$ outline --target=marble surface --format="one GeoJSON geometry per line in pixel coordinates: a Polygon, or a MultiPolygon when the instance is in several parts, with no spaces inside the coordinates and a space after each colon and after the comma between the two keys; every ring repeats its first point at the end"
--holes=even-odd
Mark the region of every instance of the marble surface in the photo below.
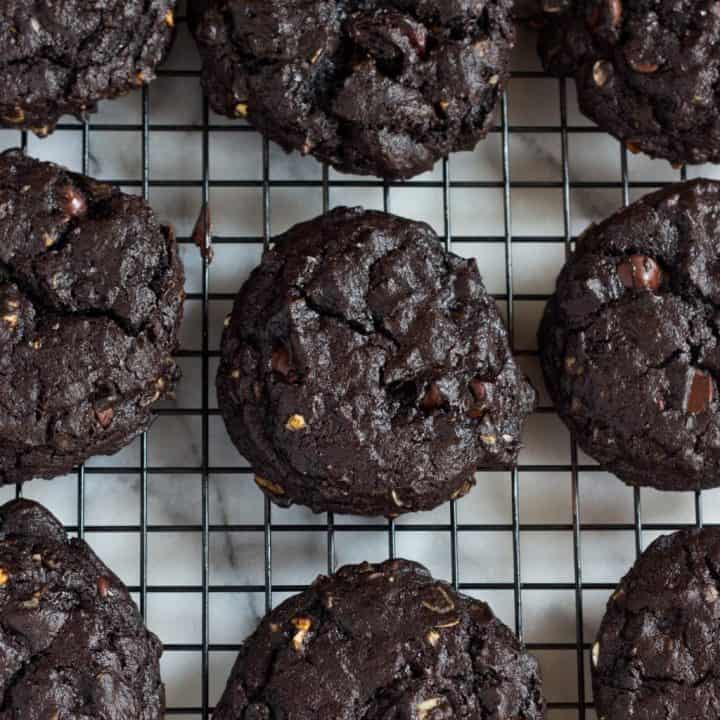
{"type": "MultiPolygon", "coordinates": [[[[198,708],[201,703],[202,546],[201,417],[197,414],[160,415],[148,435],[148,523],[148,624],[169,646],[162,663],[171,708],[198,708]],[[167,526],[184,526],[184,532],[166,530],[167,526]]],[[[535,329],[547,294],[564,259],[563,168],[561,132],[546,129],[560,124],[560,85],[555,79],[515,77],[508,92],[514,310],[515,349],[535,350],[535,329]]],[[[553,644],[574,643],[576,620],[571,475],[527,469],[519,473],[520,552],[522,581],[540,586],[522,592],[524,638],[538,648],[550,701],[576,702],[576,652],[553,644]],[[534,530],[540,524],[556,527],[552,532],[534,530]],[[559,583],[560,589],[542,589],[546,583],[559,583]]],[[[209,515],[213,526],[240,526],[234,533],[219,528],[210,533],[210,703],[216,702],[236,652],[213,646],[239,644],[264,612],[264,501],[246,473],[222,473],[222,468],[246,465],[228,440],[219,416],[209,416],[209,515]],[[228,586],[253,585],[252,592],[232,592],[228,586]]],[[[202,180],[203,103],[198,77],[170,75],[161,76],[151,87],[150,199],[157,212],[187,239],[200,208],[201,186],[163,186],[170,179],[202,180]]],[[[455,187],[450,194],[454,252],[476,257],[488,287],[507,314],[505,265],[502,134],[496,131],[472,153],[456,154],[449,163],[451,181],[482,182],[482,187],[455,187]],[[468,238],[495,238],[488,243],[468,238]]],[[[461,583],[491,583],[497,588],[471,592],[489,600],[502,619],[514,626],[511,473],[480,473],[476,490],[457,504],[458,522],[474,526],[459,533],[458,555],[461,583]]],[[[140,440],[114,457],[92,459],[85,486],[86,540],[131,587],[140,585],[140,472],[140,440]],[[113,532],[97,532],[97,526],[109,526],[113,532]]],[[[210,344],[216,350],[229,299],[261,256],[262,194],[258,187],[211,187],[211,203],[215,236],[253,238],[256,242],[218,243],[210,273],[210,344]]],[[[574,234],[621,206],[621,153],[618,143],[600,131],[576,132],[592,125],[578,113],[574,89],[567,88],[570,231],[574,234]]],[[[141,97],[138,93],[102,106],[89,137],[91,175],[122,182],[135,193],[142,175],[141,133],[117,129],[117,125],[141,123],[141,97]]],[[[272,509],[273,548],[273,583],[277,586],[302,586],[327,569],[327,532],[319,528],[326,521],[301,508],[272,509]]],[[[322,187],[301,188],[282,183],[300,179],[321,180],[321,168],[312,160],[287,155],[271,147],[271,222],[273,234],[322,211],[322,187]]],[[[448,505],[432,512],[398,519],[397,553],[425,563],[439,577],[450,579],[450,534],[445,530],[432,532],[413,526],[450,523],[448,505]]],[[[583,581],[613,585],[636,556],[632,529],[582,531],[583,581]]],[[[255,132],[210,132],[210,180],[256,181],[262,178],[262,141],[255,132]]],[[[579,473],[581,523],[632,525],[633,491],[601,471],[579,473]]],[[[569,464],[570,443],[567,431],[553,413],[538,413],[528,422],[521,466],[569,464]]],[[[335,564],[386,558],[389,537],[379,521],[342,517],[335,541],[335,564]]],[[[444,228],[441,189],[425,185],[443,179],[440,166],[409,187],[394,187],[389,195],[392,211],[444,228]]],[[[641,491],[643,523],[666,526],[696,521],[693,496],[641,491]]],[[[77,476],[27,484],[24,494],[44,502],[70,526],[78,524],[77,476]]],[[[44,140],[29,138],[29,153],[81,169],[81,135],[69,119],[67,128],[44,140]]],[[[627,159],[632,198],[680,175],[666,163],[632,155],[627,159]]],[[[164,409],[199,410],[204,380],[200,358],[182,358],[184,375],[176,400],[164,409]]],[[[331,187],[330,204],[359,204],[382,209],[382,188],[367,182],[365,187],[331,187]]],[[[166,71],[196,70],[199,61],[183,23],[166,71]]],[[[583,590],[585,641],[595,632],[609,589],[583,590]]],[[[182,340],[184,350],[201,349],[201,301],[188,299],[182,340]]],[[[183,243],[188,293],[200,292],[202,266],[197,248],[183,243]]],[[[538,71],[531,33],[522,33],[514,63],[515,71],[538,71]]],[[[720,522],[720,493],[711,491],[702,497],[706,522],[720,522]]],[[[521,358],[547,405],[535,357],[521,358]]],[[[691,169],[688,176],[720,176],[720,169],[710,166],[691,169]]],[[[1,147],[19,144],[18,132],[0,132],[1,147]]],[[[210,407],[216,408],[213,382],[216,360],[210,359],[210,407]]],[[[551,718],[577,717],[575,709],[552,711],[551,718]]],[[[232,122],[212,115],[210,123],[219,128],[232,122]]],[[[641,539],[645,545],[659,533],[645,530],[641,539]]],[[[275,591],[274,604],[288,594],[275,591]]]]}

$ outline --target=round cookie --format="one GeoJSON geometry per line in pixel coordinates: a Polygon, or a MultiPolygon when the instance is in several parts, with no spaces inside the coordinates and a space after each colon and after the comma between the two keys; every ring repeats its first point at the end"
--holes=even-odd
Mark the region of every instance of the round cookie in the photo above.
{"type": "Polygon", "coordinates": [[[509,72],[509,57],[514,41],[511,0],[362,0],[306,0],[301,3],[279,0],[251,3],[244,0],[194,0],[190,6],[191,23],[203,60],[203,84],[213,110],[229,117],[248,118],[260,131],[286,149],[312,155],[340,171],[389,178],[409,178],[432,168],[436,161],[454,151],[472,149],[487,133],[509,72]]]}
{"type": "Polygon", "coordinates": [[[95,111],[98,100],[120,96],[152,80],[170,45],[173,36],[175,0],[73,0],[4,0],[0,5],[0,123],[6,127],[30,129],[42,137],[53,131],[60,117],[65,114],[81,115],[95,111]]]}
{"type": "Polygon", "coordinates": [[[681,0],[677,2],[633,2],[617,0],[557,0],[546,4],[546,24],[540,42],[540,52],[545,68],[552,74],[575,77],[581,110],[592,120],[626,144],[628,148],[677,163],[720,162],[720,93],[716,80],[720,67],[720,14],[713,0],[681,0]]]}
{"type": "Polygon", "coordinates": [[[720,531],[714,527],[701,530],[686,530],[658,538],[642,555],[620,584],[610,600],[595,643],[592,648],[593,692],[598,717],[613,720],[666,718],[670,720],[697,718],[716,720],[720,717],[720,679],[717,668],[720,657],[720,531]]]}
{"type": "Polygon", "coordinates": [[[140,198],[51,164],[24,157],[19,150],[0,154],[0,389],[0,483],[22,482],[36,476],[50,478],[67,472],[92,455],[114,453],[150,425],[152,403],[171,393],[179,374],[173,358],[183,306],[183,273],[173,232],[159,224],[149,206],[140,198]]]}
{"type": "Polygon", "coordinates": [[[538,336],[546,384],[559,412],[585,451],[628,484],[650,486],[663,490],[690,490],[720,485],[720,421],[717,379],[720,372],[720,254],[717,239],[720,229],[720,183],[698,180],[669,187],[646,197],[590,229],[577,241],[577,250],[559,275],[556,292],[548,303],[538,336]]]}
{"type": "Polygon", "coordinates": [[[272,718],[359,720],[374,718],[411,718],[415,720],[445,720],[449,718],[492,718],[496,720],[541,720],[546,714],[537,662],[485,603],[456,593],[447,583],[434,580],[423,566],[404,560],[393,560],[378,565],[364,564],[344,567],[331,577],[319,577],[308,590],[287,600],[269,614],[242,647],[223,696],[214,713],[215,720],[268,720],[272,718]]]}
{"type": "Polygon", "coordinates": [[[430,226],[378,212],[341,208],[295,227],[276,239],[238,295],[223,336],[217,382],[219,405],[231,437],[258,475],[256,482],[278,504],[300,503],[314,510],[388,516],[431,508],[469,491],[477,466],[508,467],[517,459],[522,421],[534,408],[535,394],[512,358],[504,326],[494,302],[484,288],[475,262],[447,253],[430,226]]]}
{"type": "Polygon", "coordinates": [[[145,628],[141,617],[125,586],[97,557],[83,540],[68,539],[62,526],[52,514],[38,504],[24,500],[17,500],[0,507],[0,685],[0,717],[4,720],[35,720],[42,718],[111,718],[115,720],[160,720],[164,715],[164,689],[160,679],[159,659],[163,650],[159,640],[145,628]]]}

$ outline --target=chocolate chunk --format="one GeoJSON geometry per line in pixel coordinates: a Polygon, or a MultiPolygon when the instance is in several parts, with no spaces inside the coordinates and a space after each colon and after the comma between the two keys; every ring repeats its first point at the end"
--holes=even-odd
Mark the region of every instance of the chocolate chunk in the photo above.
{"type": "Polygon", "coordinates": [[[201,256],[207,260],[208,264],[211,263],[214,257],[214,250],[212,244],[212,222],[209,204],[205,204],[201,209],[192,233],[192,239],[194,243],[200,250],[201,256]]]}
{"type": "Polygon", "coordinates": [[[686,402],[687,413],[698,414],[708,410],[714,397],[714,383],[712,377],[707,373],[697,369],[691,369],[691,375],[686,402]]]}
{"type": "Polygon", "coordinates": [[[621,22],[623,9],[621,0],[606,0],[609,13],[610,21],[612,28],[618,28],[621,22]]]}
{"type": "Polygon", "coordinates": [[[623,285],[627,288],[657,290],[660,286],[662,282],[662,270],[655,260],[650,257],[644,255],[634,254],[621,261],[617,267],[617,271],[623,285]]]}
{"type": "Polygon", "coordinates": [[[478,378],[474,378],[470,383],[470,388],[475,400],[479,402],[483,402],[486,398],[487,393],[485,383],[478,378]]]}
{"type": "Polygon", "coordinates": [[[271,367],[274,372],[277,373],[286,379],[290,379],[291,374],[293,373],[290,358],[290,354],[287,348],[283,346],[279,346],[273,350],[271,357],[271,367]]]}
{"type": "Polygon", "coordinates": [[[360,12],[353,15],[346,23],[349,35],[355,43],[377,57],[387,60],[395,60],[405,55],[411,55],[413,52],[419,56],[424,55],[428,34],[428,30],[423,24],[400,12],[391,10],[382,10],[378,12],[360,12]]]}
{"type": "Polygon", "coordinates": [[[69,185],[60,189],[60,208],[66,217],[71,218],[78,218],[84,216],[88,210],[87,201],[82,191],[75,187],[69,185]]]}
{"type": "Polygon", "coordinates": [[[429,386],[425,394],[420,403],[423,410],[431,412],[442,407],[445,402],[445,400],[436,382],[432,382],[429,386]]]}
{"type": "Polygon", "coordinates": [[[105,407],[96,407],[94,411],[97,419],[100,425],[105,429],[109,427],[112,422],[114,415],[114,410],[110,405],[105,407]]]}
{"type": "Polygon", "coordinates": [[[110,582],[107,577],[103,576],[98,576],[96,583],[97,589],[100,596],[104,598],[108,596],[110,586],[110,582]]]}

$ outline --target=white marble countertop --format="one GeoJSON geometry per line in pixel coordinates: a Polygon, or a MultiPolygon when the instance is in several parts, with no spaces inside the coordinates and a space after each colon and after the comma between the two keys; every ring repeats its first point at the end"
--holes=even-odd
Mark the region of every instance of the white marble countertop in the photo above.
{"type": "MultiPolygon", "coordinates": [[[[187,646],[166,651],[163,668],[170,708],[200,707],[202,606],[202,532],[163,532],[165,525],[199,526],[202,518],[202,436],[200,415],[161,415],[149,433],[148,523],[154,527],[148,538],[148,624],[166,644],[187,646]],[[164,467],[187,467],[186,474],[156,473],[164,467]],[[187,592],[162,592],[166,586],[187,586],[187,592]]],[[[531,298],[514,301],[515,349],[535,350],[535,333],[543,302],[533,298],[550,292],[564,259],[561,133],[532,129],[560,125],[559,82],[551,78],[514,78],[508,93],[510,132],[509,155],[512,190],[512,250],[514,294],[531,298]],[[532,186],[535,181],[551,181],[551,187],[532,186]]],[[[522,590],[524,640],[547,648],[535,651],[542,663],[550,702],[577,702],[575,649],[546,646],[575,642],[576,620],[571,473],[523,470],[519,473],[520,569],[524,584],[558,583],[562,588],[522,590]],[[552,532],[532,529],[539,524],[554,526],[552,532]]],[[[219,417],[209,417],[210,515],[212,525],[252,526],[237,532],[210,533],[210,583],[219,589],[210,594],[210,644],[238,644],[264,613],[264,592],[222,592],[223,585],[264,585],[264,501],[247,474],[220,474],[211,469],[245,464],[229,442],[219,417]]],[[[202,131],[203,101],[197,76],[161,76],[150,88],[151,124],[188,126],[182,131],[152,130],[150,137],[150,199],[158,214],[188,236],[200,209],[201,187],[164,187],[154,181],[202,178],[202,131]]],[[[502,619],[514,626],[511,473],[481,473],[477,488],[457,505],[459,524],[492,525],[492,530],[460,529],[458,548],[460,582],[489,583],[501,588],[471,592],[489,601],[502,619]]],[[[93,459],[88,466],[107,468],[107,472],[86,476],[85,507],[86,540],[130,586],[140,585],[140,536],[138,532],[92,532],[92,526],[137,526],[140,518],[140,473],[116,471],[140,466],[140,440],[114,457],[93,459]]],[[[627,529],[582,531],[583,582],[615,583],[635,558],[632,491],[604,472],[580,472],[579,508],[582,525],[618,524],[627,529]]],[[[571,230],[574,234],[621,206],[621,152],[618,143],[603,132],[572,132],[592,125],[577,112],[574,88],[567,84],[571,230]],[[595,183],[615,183],[614,187],[583,187],[595,183]]],[[[482,181],[492,186],[451,189],[452,235],[505,237],[502,179],[502,134],[494,133],[474,151],[453,156],[449,165],[451,181],[482,181]]],[[[106,179],[137,181],[142,177],[141,133],[101,128],[141,121],[141,95],[137,93],[102,106],[89,137],[90,173],[106,179]]],[[[322,530],[273,531],[273,584],[304,585],[327,568],[327,534],[322,530]]],[[[449,524],[449,506],[398,520],[397,553],[424,563],[439,577],[450,579],[450,532],[411,529],[413,525],[449,524]]],[[[210,180],[262,180],[262,141],[257,133],[210,132],[210,180]]],[[[255,187],[212,187],[211,202],[215,236],[262,236],[262,191],[255,187]]],[[[569,434],[554,414],[535,414],[528,423],[521,465],[569,465],[569,434]]],[[[260,257],[261,243],[217,244],[209,278],[211,293],[234,293],[260,257]]],[[[361,529],[379,520],[335,518],[348,528],[335,534],[335,563],[385,559],[388,552],[388,532],[361,529]]],[[[280,186],[271,190],[271,228],[275,234],[322,211],[322,189],[280,186]]],[[[415,185],[391,189],[391,210],[444,230],[441,189],[415,185]]],[[[668,526],[696,522],[693,495],[641,491],[643,523],[668,526]]],[[[78,524],[76,474],[50,482],[36,481],[26,486],[25,494],[47,504],[68,526],[78,524]]],[[[490,292],[505,295],[505,241],[488,243],[454,242],[454,252],[475,256],[490,292]]],[[[81,169],[81,132],[67,128],[44,140],[29,138],[29,153],[81,169]]],[[[630,190],[631,199],[650,190],[651,184],[680,178],[667,163],[630,155],[628,162],[629,181],[648,185],[630,190]]],[[[271,180],[321,179],[320,165],[271,147],[271,180]]],[[[199,357],[181,360],[185,375],[172,408],[201,408],[202,366],[199,357]]],[[[359,204],[382,209],[381,187],[332,187],[330,204],[359,204]]],[[[587,643],[593,636],[609,592],[585,588],[583,626],[587,643]]],[[[216,702],[236,653],[213,650],[210,654],[210,703],[216,702]]],[[[196,70],[199,62],[184,23],[166,70],[196,70]]],[[[199,350],[201,341],[201,301],[187,301],[182,348],[199,350]]],[[[272,509],[273,524],[318,525],[326,521],[301,508],[272,509]]],[[[188,293],[200,292],[202,264],[197,249],[186,243],[183,247],[188,293]]],[[[539,70],[531,33],[522,33],[514,64],[515,71],[539,70]]],[[[229,300],[211,300],[211,349],[216,349],[229,300]]],[[[705,522],[720,521],[720,493],[703,494],[705,522]]],[[[542,387],[536,359],[524,356],[523,363],[538,388],[542,387]]],[[[720,176],[716,166],[689,169],[689,176],[720,176]]],[[[1,147],[19,145],[19,133],[2,131],[1,147]]],[[[577,717],[577,710],[554,710],[550,718],[577,717]]],[[[441,168],[417,180],[441,180],[441,168]]],[[[647,530],[641,537],[645,546],[659,533],[647,530]]],[[[212,116],[213,125],[226,125],[232,121],[212,116]]],[[[211,381],[217,363],[210,360],[211,381]]],[[[211,408],[216,406],[211,382],[211,408]]]]}

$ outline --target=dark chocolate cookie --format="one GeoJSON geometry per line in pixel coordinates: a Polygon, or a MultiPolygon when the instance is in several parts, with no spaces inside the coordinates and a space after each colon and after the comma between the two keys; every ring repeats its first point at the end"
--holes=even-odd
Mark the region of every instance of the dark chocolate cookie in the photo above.
{"type": "Polygon", "coordinates": [[[191,22],[204,61],[203,84],[214,111],[232,117],[247,117],[257,128],[288,151],[295,149],[329,163],[340,171],[406,179],[430,169],[437,160],[453,151],[471,149],[490,129],[495,108],[507,78],[510,51],[514,43],[510,0],[266,0],[260,3],[243,0],[194,0],[191,4],[191,22]]]}
{"type": "Polygon", "coordinates": [[[0,506],[0,720],[84,719],[91,720],[160,720],[164,713],[164,689],[160,679],[159,660],[162,650],[159,640],[145,628],[141,617],[125,586],[97,557],[84,541],[73,539],[69,541],[62,526],[50,512],[33,502],[19,500],[0,506]]]}
{"type": "Polygon", "coordinates": [[[610,600],[592,654],[594,697],[598,717],[608,720],[655,720],[663,717],[669,720],[717,720],[720,716],[720,583],[720,529],[707,528],[703,530],[687,530],[659,538],[646,550],[620,584],[610,600]]]}
{"type": "Polygon", "coordinates": [[[65,114],[81,115],[95,111],[97,101],[121,95],[154,79],[155,69],[165,56],[173,36],[175,0],[52,0],[4,0],[0,5],[0,124],[7,127],[31,129],[41,137],[53,131],[60,117],[65,114]]]}
{"type": "Polygon", "coordinates": [[[720,90],[715,79],[720,71],[720,15],[717,4],[711,0],[694,0],[630,2],[626,0],[553,0],[545,5],[546,24],[540,40],[540,53],[546,69],[553,74],[573,76],[576,82],[580,107],[587,116],[627,145],[630,150],[669,160],[674,163],[720,162],[720,90]]]}
{"type": "Polygon", "coordinates": [[[584,450],[630,485],[647,485],[666,490],[685,490],[720,486],[720,401],[717,384],[720,366],[720,184],[702,179],[669,187],[648,196],[587,231],[578,241],[576,251],[559,276],[555,295],[549,300],[539,334],[542,364],[548,388],[561,415],[584,450]]]}
{"type": "Polygon", "coordinates": [[[63,474],[92,455],[116,452],[150,424],[153,402],[171,392],[179,373],[173,360],[183,303],[183,272],[172,230],[159,224],[149,206],[140,198],[53,165],[25,157],[18,150],[0,154],[0,409],[0,483],[20,482],[39,475],[48,478],[63,474]]]}
{"type": "Polygon", "coordinates": [[[537,662],[485,603],[456,593],[447,583],[434,580],[423,566],[404,560],[396,560],[377,565],[366,564],[344,567],[332,576],[318,578],[308,590],[291,598],[270,613],[243,646],[223,696],[214,714],[215,720],[268,720],[274,718],[353,720],[407,719],[418,720],[446,720],[450,718],[492,718],[496,720],[541,720],[546,714],[537,662]]]}
{"type": "Polygon", "coordinates": [[[280,235],[238,295],[223,337],[218,382],[219,403],[232,439],[258,473],[257,483],[278,504],[302,503],[315,510],[371,515],[390,515],[432,508],[469,490],[478,465],[510,467],[517,457],[522,420],[534,409],[534,392],[512,358],[504,326],[493,299],[486,294],[475,262],[447,253],[430,226],[378,212],[340,208],[280,235]]]}
{"type": "Polygon", "coordinates": [[[641,2],[626,0],[553,0],[546,4],[546,21],[540,44],[540,52],[546,69],[553,74],[573,76],[576,82],[581,110],[592,120],[622,141],[634,152],[642,151],[654,157],[665,158],[674,163],[720,162],[720,92],[716,78],[720,70],[720,13],[714,0],[645,0],[641,2]]]}

